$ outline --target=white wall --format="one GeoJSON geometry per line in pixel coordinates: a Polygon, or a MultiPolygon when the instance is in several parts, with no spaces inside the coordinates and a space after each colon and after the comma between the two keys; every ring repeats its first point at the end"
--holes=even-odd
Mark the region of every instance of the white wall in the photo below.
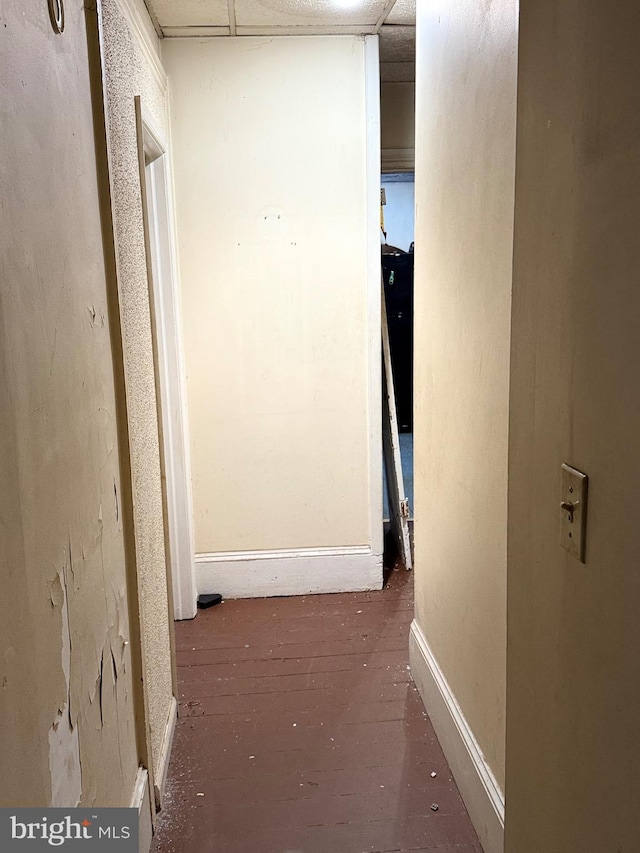
{"type": "MultiPolygon", "coordinates": [[[[377,270],[377,199],[380,178],[374,176],[373,200],[367,183],[366,42],[360,37],[268,38],[164,42],[163,59],[170,78],[172,131],[192,459],[196,548],[200,555],[257,551],[268,555],[306,548],[358,549],[369,554],[378,547],[370,519],[381,473],[370,471],[381,411],[369,398],[379,394],[375,381],[379,351],[370,338],[370,310],[375,329],[379,279],[370,291],[371,263],[377,270]]],[[[221,584],[243,569],[233,562],[221,584]]],[[[373,115],[374,144],[379,151],[378,126],[373,115]]]]}
{"type": "Polygon", "coordinates": [[[386,194],[386,204],[384,208],[384,216],[385,230],[387,235],[386,242],[390,245],[408,251],[411,243],[414,242],[415,225],[414,221],[415,191],[415,185],[413,180],[396,180],[383,177],[382,184],[386,194]]]}
{"type": "Polygon", "coordinates": [[[507,853],[572,853],[576,851],[635,851],[640,837],[640,632],[637,625],[640,590],[638,516],[634,500],[640,478],[640,335],[639,241],[640,187],[638,84],[640,77],[640,14],[636,3],[624,0],[613,10],[593,0],[521,2],[518,134],[515,224],[509,491],[509,613],[507,691],[507,853]],[[565,461],[590,475],[586,564],[579,563],[560,547],[560,468],[565,461]]]}
{"type": "MultiPolygon", "coordinates": [[[[459,707],[469,740],[460,745],[452,717],[439,730],[487,852],[501,846],[500,801],[504,787],[505,723],[507,463],[513,198],[514,183],[517,10],[515,0],[498,0],[489,6],[478,0],[461,0],[457,3],[439,2],[419,5],[417,26],[415,328],[415,413],[414,432],[416,629],[424,643],[412,660],[416,677],[441,674],[448,685],[449,715],[459,707]],[[467,784],[477,769],[457,761],[455,749],[468,749],[473,742],[478,747],[474,754],[495,798],[488,802],[483,784],[467,784]]],[[[430,694],[426,704],[435,703],[437,694],[430,694]]]]}

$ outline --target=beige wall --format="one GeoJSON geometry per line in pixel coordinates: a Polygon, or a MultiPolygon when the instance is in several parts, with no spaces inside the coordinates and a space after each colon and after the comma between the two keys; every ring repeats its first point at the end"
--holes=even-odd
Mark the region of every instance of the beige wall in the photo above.
{"type": "Polygon", "coordinates": [[[369,389],[365,87],[365,42],[357,37],[165,41],[162,54],[170,79],[172,131],[193,473],[196,552],[211,552],[367,545],[370,541],[369,430],[380,412],[369,412],[369,389]]]}
{"type": "Polygon", "coordinates": [[[123,528],[123,496],[117,428],[118,414],[97,183],[84,14],[80,3],[67,4],[65,34],[54,35],[45,3],[31,4],[27,15],[22,0],[6,0],[0,13],[0,52],[2,67],[0,189],[0,232],[2,236],[0,263],[0,560],[3,587],[0,599],[0,804],[26,806],[129,806],[138,765],[134,723],[132,667],[123,528]]]}
{"type": "Polygon", "coordinates": [[[400,171],[410,171],[414,169],[415,147],[415,84],[407,82],[381,83],[381,128],[382,170],[387,172],[400,171]]]}
{"type": "Polygon", "coordinates": [[[162,746],[172,705],[172,683],[159,439],[146,260],[144,239],[134,100],[135,95],[141,95],[143,104],[161,131],[167,130],[166,79],[159,64],[157,39],[144,26],[146,12],[140,0],[121,3],[117,0],[102,0],[105,52],[104,57],[111,152],[114,215],[117,245],[120,306],[122,319],[135,522],[135,533],[141,618],[145,645],[145,686],[155,776],[159,776],[162,746]]]}
{"type": "Polygon", "coordinates": [[[416,618],[500,787],[504,785],[506,581],[507,441],[511,267],[514,165],[517,12],[514,0],[502,0],[486,5],[469,0],[455,4],[440,2],[419,7],[416,107],[415,410],[415,556],[416,618]]]}
{"type": "Polygon", "coordinates": [[[640,478],[638,439],[640,432],[640,290],[638,286],[640,198],[638,83],[640,76],[640,13],[636,3],[625,0],[613,11],[599,2],[521,2],[512,364],[510,466],[507,787],[507,853],[571,853],[637,850],[640,836],[640,672],[638,525],[634,500],[640,478]],[[560,466],[566,461],[590,475],[586,566],[560,549],[560,466]]]}

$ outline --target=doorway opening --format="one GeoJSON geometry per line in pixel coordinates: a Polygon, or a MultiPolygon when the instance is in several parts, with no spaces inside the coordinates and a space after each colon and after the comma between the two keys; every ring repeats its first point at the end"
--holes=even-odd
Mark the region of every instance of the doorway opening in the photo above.
{"type": "MultiPolygon", "coordinates": [[[[413,329],[414,213],[414,172],[396,172],[382,175],[381,184],[382,215],[381,220],[381,251],[383,287],[387,329],[382,332],[388,335],[390,366],[393,383],[401,475],[398,479],[406,504],[400,506],[400,512],[406,514],[411,539],[413,520],[413,329]]],[[[383,519],[392,531],[397,525],[395,519],[394,492],[399,486],[393,481],[394,473],[386,462],[383,501],[383,519]]]]}
{"type": "Polygon", "coordinates": [[[136,97],[136,113],[138,132],[138,148],[144,219],[154,360],[163,487],[163,507],[165,518],[165,544],[168,586],[170,594],[171,619],[187,619],[195,617],[197,597],[193,559],[194,549],[189,456],[180,308],[177,286],[177,267],[173,220],[172,186],[166,139],[142,106],[141,99],[136,97]]]}

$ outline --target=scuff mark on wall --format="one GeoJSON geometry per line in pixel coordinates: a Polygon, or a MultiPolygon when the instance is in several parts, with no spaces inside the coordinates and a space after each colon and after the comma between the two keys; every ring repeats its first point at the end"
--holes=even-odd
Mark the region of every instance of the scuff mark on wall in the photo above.
{"type": "MultiPolygon", "coordinates": [[[[78,729],[73,726],[71,719],[70,695],[71,651],[71,637],[67,591],[66,564],[64,568],[57,573],[50,585],[50,594],[52,607],[61,609],[61,649],[62,665],[67,691],[64,703],[58,710],[49,732],[49,764],[51,780],[51,807],[76,807],[80,801],[82,793],[82,775],[78,729]]],[[[69,549],[69,562],[71,562],[71,553],[69,549]]]]}
{"type": "Polygon", "coordinates": [[[53,374],[53,370],[55,358],[56,350],[57,338],[58,330],[56,326],[54,333],[54,339],[52,353],[50,369],[50,376],[54,375],[53,374]]]}
{"type": "Polygon", "coordinates": [[[65,596],[62,583],[60,578],[60,574],[58,573],[50,584],[50,593],[51,603],[53,607],[61,607],[65,601],[65,596]]]}

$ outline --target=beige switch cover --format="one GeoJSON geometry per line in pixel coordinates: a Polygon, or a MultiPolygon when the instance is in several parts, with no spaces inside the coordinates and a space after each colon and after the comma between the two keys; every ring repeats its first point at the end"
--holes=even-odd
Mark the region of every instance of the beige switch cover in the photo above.
{"type": "Polygon", "coordinates": [[[587,514],[587,493],[588,479],[587,475],[568,465],[562,464],[562,485],[560,511],[561,515],[561,546],[583,563],[585,562],[586,522],[587,514]]]}

